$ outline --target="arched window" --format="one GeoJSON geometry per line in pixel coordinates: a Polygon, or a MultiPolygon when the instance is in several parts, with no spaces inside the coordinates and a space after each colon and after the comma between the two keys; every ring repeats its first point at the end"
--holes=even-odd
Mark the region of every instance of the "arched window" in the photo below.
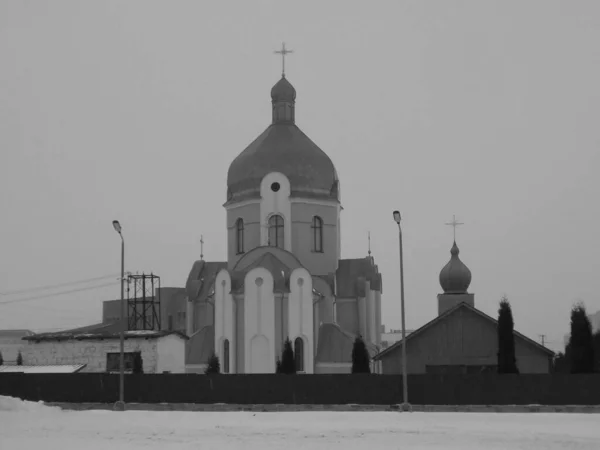
{"type": "Polygon", "coordinates": [[[229,361],[230,359],[230,349],[229,340],[225,339],[223,343],[223,373],[229,373],[230,367],[229,361]]]}
{"type": "Polygon", "coordinates": [[[268,243],[269,246],[284,248],[284,222],[283,218],[279,215],[274,215],[269,218],[268,243]]]}
{"type": "Polygon", "coordinates": [[[304,371],[304,343],[301,337],[297,337],[294,342],[294,350],[295,362],[296,372],[300,372],[304,371]]]}
{"type": "Polygon", "coordinates": [[[245,253],[244,252],[244,224],[243,219],[239,218],[236,223],[236,230],[237,254],[245,253]]]}
{"type": "Polygon", "coordinates": [[[323,222],[321,218],[317,216],[314,216],[312,221],[312,225],[311,225],[313,237],[312,241],[312,248],[313,252],[323,252],[323,222]]]}

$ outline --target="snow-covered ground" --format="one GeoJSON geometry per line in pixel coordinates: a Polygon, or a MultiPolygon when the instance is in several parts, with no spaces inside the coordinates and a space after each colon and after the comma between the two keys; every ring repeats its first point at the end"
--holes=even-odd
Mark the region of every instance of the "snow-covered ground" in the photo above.
{"type": "Polygon", "coordinates": [[[107,411],[64,411],[39,404],[0,397],[0,450],[68,450],[171,449],[218,450],[319,449],[372,450],[387,449],[475,449],[480,450],[505,449],[600,449],[600,417],[595,414],[526,413],[522,414],[500,413],[416,413],[380,412],[296,412],[274,413],[230,412],[162,412],[130,411],[122,413],[107,411]]]}

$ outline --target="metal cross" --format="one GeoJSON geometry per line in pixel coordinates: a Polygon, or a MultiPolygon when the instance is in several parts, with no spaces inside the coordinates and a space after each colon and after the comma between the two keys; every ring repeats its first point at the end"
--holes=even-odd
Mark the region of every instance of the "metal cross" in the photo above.
{"type": "Polygon", "coordinates": [[[457,222],[455,216],[454,214],[452,222],[444,224],[453,226],[453,228],[454,242],[456,239],[456,227],[462,225],[464,225],[464,223],[457,222]]]}
{"type": "Polygon", "coordinates": [[[203,235],[201,235],[200,243],[201,245],[201,253],[200,257],[202,261],[203,259],[203,247],[204,243],[203,239],[203,235]]]}
{"type": "Polygon", "coordinates": [[[282,58],[282,76],[285,77],[285,58],[286,54],[293,53],[293,50],[287,50],[285,46],[285,42],[283,42],[282,45],[282,49],[280,50],[274,51],[275,54],[281,54],[282,58]]]}

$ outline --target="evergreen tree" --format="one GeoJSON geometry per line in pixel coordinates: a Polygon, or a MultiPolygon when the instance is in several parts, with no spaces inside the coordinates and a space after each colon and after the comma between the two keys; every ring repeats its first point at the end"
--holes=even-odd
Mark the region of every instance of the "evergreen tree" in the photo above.
{"type": "Polygon", "coordinates": [[[282,373],[281,370],[281,360],[278,358],[276,362],[276,374],[278,374],[282,373]]]}
{"type": "Polygon", "coordinates": [[[591,323],[587,315],[585,307],[582,303],[574,306],[571,312],[571,334],[569,344],[571,356],[571,373],[593,373],[595,361],[594,354],[594,347],[591,323]]]}
{"type": "Polygon", "coordinates": [[[21,353],[19,350],[17,357],[16,363],[18,366],[22,366],[23,364],[23,358],[21,353]]]}
{"type": "Polygon", "coordinates": [[[296,368],[294,352],[292,344],[289,338],[286,338],[280,364],[279,373],[286,374],[296,374],[296,368]]]}
{"type": "Polygon", "coordinates": [[[219,374],[220,372],[220,362],[218,357],[214,352],[209,359],[207,368],[205,370],[205,374],[219,374]]]}
{"type": "Polygon", "coordinates": [[[134,353],[133,366],[132,373],[137,374],[143,374],[143,360],[141,354],[141,352],[136,352],[134,353]]]}
{"type": "Polygon", "coordinates": [[[506,296],[500,302],[497,330],[498,336],[498,351],[497,355],[498,373],[519,373],[516,362],[514,338],[514,325],[511,307],[506,296]]]}
{"type": "Polygon", "coordinates": [[[364,341],[361,336],[357,336],[355,340],[353,345],[352,356],[352,373],[370,373],[370,356],[364,341]]]}
{"type": "Polygon", "coordinates": [[[0,366],[4,364],[2,352],[0,350],[0,366]]]}
{"type": "Polygon", "coordinates": [[[600,372],[600,330],[593,335],[593,347],[595,362],[595,370],[596,372],[600,372]]]}

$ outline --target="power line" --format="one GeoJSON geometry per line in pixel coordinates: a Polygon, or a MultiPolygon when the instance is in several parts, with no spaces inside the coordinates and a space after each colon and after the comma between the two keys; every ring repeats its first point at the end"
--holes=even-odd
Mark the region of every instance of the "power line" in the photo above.
{"type": "Polygon", "coordinates": [[[80,284],[85,284],[93,281],[97,281],[101,280],[121,276],[118,274],[113,274],[100,277],[85,279],[77,281],[68,282],[52,285],[40,286],[40,287],[15,290],[3,292],[0,292],[0,296],[6,296],[19,294],[26,293],[36,292],[40,291],[69,286],[80,284]]]}
{"type": "Polygon", "coordinates": [[[0,302],[0,305],[37,300],[61,295],[90,290],[98,289],[110,286],[114,286],[120,283],[120,280],[115,282],[107,283],[100,285],[81,288],[49,294],[19,299],[16,299],[0,302]]]}

